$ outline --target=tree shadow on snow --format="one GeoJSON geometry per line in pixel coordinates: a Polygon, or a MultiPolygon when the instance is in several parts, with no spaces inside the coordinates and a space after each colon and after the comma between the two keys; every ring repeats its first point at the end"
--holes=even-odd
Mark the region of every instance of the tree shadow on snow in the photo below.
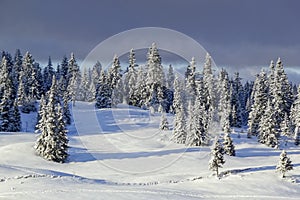
{"type": "MultiPolygon", "coordinates": [[[[243,149],[238,149],[236,152],[236,156],[239,157],[258,157],[275,156],[279,156],[281,152],[280,150],[269,148],[241,148],[243,149]]],[[[288,152],[288,155],[296,155],[300,154],[300,150],[298,151],[292,151],[288,152]]]]}
{"type": "Polygon", "coordinates": [[[189,152],[195,152],[199,151],[199,148],[184,148],[167,150],[143,152],[127,152],[107,153],[103,153],[94,151],[88,151],[87,149],[81,148],[71,148],[69,153],[71,153],[69,157],[68,162],[88,162],[98,160],[120,159],[125,159],[144,158],[154,156],[163,156],[173,154],[181,154],[189,152]]]}

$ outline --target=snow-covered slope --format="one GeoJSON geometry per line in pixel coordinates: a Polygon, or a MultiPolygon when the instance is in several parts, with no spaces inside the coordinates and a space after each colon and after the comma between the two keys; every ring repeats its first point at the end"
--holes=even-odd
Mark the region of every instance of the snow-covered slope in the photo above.
{"type": "MultiPolygon", "coordinates": [[[[73,108],[74,122],[69,128],[70,154],[68,162],[63,164],[49,162],[35,155],[33,148],[36,137],[35,133],[0,133],[0,199],[138,199],[288,199],[300,199],[300,149],[292,145],[285,148],[294,165],[294,170],[287,173],[287,178],[283,181],[274,170],[279,158],[280,150],[272,149],[257,143],[255,139],[247,139],[246,134],[242,133],[237,137],[238,132],[231,134],[236,146],[236,157],[225,156],[226,162],[221,170],[222,178],[218,180],[208,169],[210,147],[188,147],[170,142],[171,131],[158,131],[160,114],[151,115],[148,111],[122,105],[114,109],[94,110],[93,104],[77,102],[77,106],[73,108]]],[[[33,116],[23,115],[23,130],[33,131],[33,116]]],[[[173,116],[168,115],[168,119],[171,124],[173,116]]]]}

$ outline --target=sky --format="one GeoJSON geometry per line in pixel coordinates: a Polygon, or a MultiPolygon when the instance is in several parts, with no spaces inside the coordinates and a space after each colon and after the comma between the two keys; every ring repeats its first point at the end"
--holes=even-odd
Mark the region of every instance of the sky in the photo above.
{"type": "Polygon", "coordinates": [[[201,44],[211,55],[218,66],[226,66],[240,70],[252,67],[268,66],[271,59],[275,60],[280,56],[285,66],[293,67],[300,66],[300,27],[299,23],[300,15],[300,1],[294,0],[171,0],[55,0],[48,1],[32,0],[21,1],[16,0],[0,0],[0,49],[14,53],[18,47],[24,53],[29,50],[37,61],[47,60],[49,55],[54,60],[61,60],[64,54],[68,56],[73,51],[78,60],[84,59],[91,50],[98,44],[109,37],[126,30],[142,27],[160,27],[172,29],[186,34],[201,44]]]}

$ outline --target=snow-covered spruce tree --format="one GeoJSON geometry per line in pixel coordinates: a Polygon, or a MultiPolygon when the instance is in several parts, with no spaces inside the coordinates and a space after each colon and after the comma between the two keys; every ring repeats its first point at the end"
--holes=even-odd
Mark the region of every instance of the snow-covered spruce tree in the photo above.
{"type": "Polygon", "coordinates": [[[38,128],[41,133],[38,138],[35,147],[36,153],[42,157],[47,160],[58,162],[65,162],[67,155],[67,143],[65,125],[64,123],[62,111],[59,105],[59,102],[57,94],[57,89],[56,80],[54,76],[52,83],[52,85],[49,91],[48,97],[48,101],[47,105],[43,106],[43,110],[41,113],[41,117],[38,128]]]}
{"type": "Polygon", "coordinates": [[[13,92],[14,88],[14,86],[11,74],[8,68],[8,61],[5,56],[2,59],[1,63],[1,67],[2,77],[1,76],[2,81],[1,88],[3,92],[1,99],[0,106],[0,131],[14,131],[13,126],[15,122],[14,120],[11,120],[14,114],[14,102],[15,96],[13,92]]]}
{"type": "Polygon", "coordinates": [[[59,93],[62,94],[67,90],[67,88],[69,81],[69,77],[70,79],[69,75],[68,60],[66,56],[64,56],[61,63],[60,64],[60,78],[58,83],[59,87],[59,93]]]}
{"type": "Polygon", "coordinates": [[[281,123],[280,126],[280,130],[281,136],[288,137],[292,136],[291,135],[290,122],[288,116],[288,115],[286,112],[285,115],[284,119],[281,123]]]}
{"type": "Polygon", "coordinates": [[[32,73],[31,81],[32,81],[30,92],[30,97],[35,101],[41,98],[41,96],[44,92],[43,87],[43,83],[42,70],[38,63],[35,63],[34,66],[32,73]]]}
{"type": "Polygon", "coordinates": [[[22,69],[19,73],[20,77],[19,76],[19,80],[18,99],[22,99],[22,101],[18,101],[18,104],[22,103],[21,111],[25,113],[28,113],[32,111],[35,112],[36,110],[35,106],[36,100],[40,98],[40,94],[42,93],[42,87],[41,83],[42,83],[41,69],[37,63],[36,64],[34,60],[29,52],[27,52],[24,57],[22,65],[22,69]]]}
{"type": "Polygon", "coordinates": [[[272,100],[272,104],[277,112],[276,113],[276,119],[277,126],[280,126],[280,124],[284,119],[285,113],[289,113],[293,100],[292,89],[289,82],[286,74],[284,70],[283,65],[279,57],[275,67],[276,68],[272,67],[272,61],[271,64],[271,72],[269,76],[274,79],[269,80],[270,84],[269,88],[269,92],[272,100]]]}
{"type": "Polygon", "coordinates": [[[84,68],[83,72],[81,77],[82,77],[78,90],[76,99],[80,100],[81,101],[87,101],[87,97],[90,96],[90,89],[89,91],[90,87],[90,83],[88,75],[88,72],[86,68],[84,68]]]}
{"type": "Polygon", "coordinates": [[[56,112],[57,118],[56,125],[57,129],[56,130],[58,136],[59,144],[59,148],[56,150],[58,151],[57,153],[59,156],[59,162],[63,162],[67,159],[68,155],[68,143],[69,141],[67,137],[67,131],[62,107],[61,108],[60,104],[57,104],[56,112]]]}
{"type": "Polygon", "coordinates": [[[39,109],[37,117],[37,123],[35,127],[37,133],[38,132],[42,132],[42,129],[45,128],[45,123],[44,125],[45,119],[45,111],[46,101],[44,96],[43,94],[40,100],[39,109]]]}
{"type": "Polygon", "coordinates": [[[94,84],[96,86],[98,82],[99,77],[101,74],[102,66],[100,62],[98,60],[95,65],[94,65],[92,69],[91,80],[94,84]]]}
{"type": "Polygon", "coordinates": [[[112,89],[108,83],[106,82],[108,81],[104,70],[102,70],[100,78],[97,89],[96,94],[96,102],[95,107],[100,109],[103,108],[110,108],[111,106],[112,89]]]}
{"type": "Polygon", "coordinates": [[[232,81],[232,89],[231,94],[232,92],[231,98],[232,116],[232,118],[231,125],[235,127],[242,127],[243,123],[244,109],[245,111],[244,93],[243,87],[241,83],[241,79],[238,72],[237,72],[235,73],[234,74],[234,78],[232,81]]]}
{"type": "Polygon", "coordinates": [[[259,75],[257,75],[254,85],[253,94],[253,103],[251,107],[251,110],[249,114],[248,125],[248,137],[255,136],[258,134],[259,122],[260,122],[266,108],[268,99],[268,88],[267,79],[265,71],[262,70],[259,75]]]}
{"type": "Polygon", "coordinates": [[[95,101],[96,93],[96,86],[94,82],[92,81],[91,80],[89,87],[89,91],[87,95],[87,101],[91,102],[94,101],[95,101]]]}
{"type": "Polygon", "coordinates": [[[259,123],[259,127],[258,132],[259,130],[258,140],[259,142],[267,145],[273,148],[278,148],[279,144],[279,128],[277,125],[276,120],[276,111],[272,105],[271,106],[270,99],[267,104],[267,107],[260,122],[259,123]]]}
{"type": "Polygon", "coordinates": [[[244,117],[243,122],[244,120],[243,126],[246,126],[248,121],[250,110],[251,112],[251,106],[253,102],[251,96],[251,95],[253,88],[253,83],[254,83],[253,81],[249,82],[247,81],[244,86],[244,98],[245,106],[244,117]]]}
{"type": "Polygon", "coordinates": [[[180,105],[177,109],[176,114],[175,112],[174,122],[174,126],[173,130],[172,139],[171,140],[176,143],[183,144],[187,143],[186,142],[187,134],[186,127],[186,119],[184,110],[183,105],[180,105]]]}
{"type": "Polygon", "coordinates": [[[169,65],[169,67],[167,77],[167,86],[172,92],[174,89],[174,84],[175,78],[174,71],[172,65],[169,65]]]}
{"type": "Polygon", "coordinates": [[[162,113],[161,116],[159,129],[162,130],[169,130],[169,124],[167,118],[166,119],[166,114],[164,113],[162,113]]]}
{"type": "Polygon", "coordinates": [[[116,107],[118,104],[123,103],[123,96],[124,98],[123,94],[124,94],[123,90],[124,88],[122,79],[119,79],[116,86],[115,87],[112,92],[111,102],[111,106],[114,107],[116,107]]]}
{"type": "Polygon", "coordinates": [[[205,109],[205,98],[206,97],[202,96],[204,88],[203,82],[201,80],[198,87],[199,91],[194,104],[190,110],[189,109],[190,122],[188,126],[189,134],[188,132],[187,139],[187,143],[185,144],[192,146],[201,146],[209,144],[208,127],[207,113],[205,109]]]}
{"type": "Polygon", "coordinates": [[[14,61],[14,69],[16,70],[14,70],[16,74],[16,80],[19,80],[19,74],[22,70],[22,61],[23,57],[20,50],[18,49],[17,49],[15,54],[14,61]]]}
{"type": "Polygon", "coordinates": [[[203,69],[203,77],[204,87],[207,91],[207,95],[206,100],[207,98],[207,106],[206,110],[208,111],[209,120],[208,122],[208,126],[210,126],[213,121],[217,121],[218,120],[217,113],[217,104],[215,86],[215,79],[212,70],[212,62],[211,57],[207,52],[203,69]]]}
{"type": "Polygon", "coordinates": [[[112,90],[115,89],[117,85],[119,80],[122,78],[121,73],[121,68],[119,59],[117,55],[115,55],[113,59],[113,63],[111,67],[109,69],[107,75],[107,84],[109,84],[109,85],[112,90]]]}
{"type": "Polygon", "coordinates": [[[134,49],[132,49],[130,50],[129,59],[129,64],[127,73],[125,73],[124,84],[124,91],[126,102],[130,105],[138,106],[137,105],[137,100],[135,92],[137,87],[136,88],[137,75],[136,68],[137,66],[135,57],[135,53],[134,49]]]}
{"type": "Polygon", "coordinates": [[[53,70],[51,58],[49,55],[48,63],[46,67],[44,68],[43,73],[43,82],[44,92],[46,92],[50,89],[52,82],[52,78],[54,74],[55,76],[54,68],[53,70]]]}
{"type": "Polygon", "coordinates": [[[220,142],[216,136],[211,152],[211,158],[209,162],[209,169],[216,172],[216,176],[219,177],[219,170],[225,162],[224,157],[224,150],[220,142]]]}
{"type": "Polygon", "coordinates": [[[185,100],[184,102],[183,90],[182,83],[177,75],[175,76],[174,85],[174,94],[173,105],[172,105],[174,113],[178,112],[176,111],[182,108],[180,107],[184,108],[185,100]]]}
{"type": "Polygon", "coordinates": [[[172,139],[175,143],[183,144],[186,142],[187,134],[186,127],[187,129],[186,122],[186,117],[184,109],[184,103],[181,84],[179,79],[177,75],[176,75],[174,83],[174,96],[173,107],[175,114],[174,121],[174,125],[172,139]]]}
{"type": "Polygon", "coordinates": [[[294,131],[296,127],[296,126],[300,126],[300,113],[299,115],[300,111],[300,84],[298,87],[298,94],[297,94],[294,102],[293,103],[292,107],[291,108],[290,115],[291,127],[292,125],[291,130],[293,133],[294,131]]]}
{"type": "Polygon", "coordinates": [[[21,121],[21,117],[18,106],[16,98],[14,101],[13,108],[11,110],[10,118],[10,122],[11,122],[9,127],[9,131],[13,132],[17,132],[21,131],[21,127],[22,123],[21,121]]]}
{"type": "Polygon", "coordinates": [[[147,72],[145,72],[145,67],[141,66],[138,69],[137,74],[137,78],[136,83],[137,87],[136,92],[134,95],[134,96],[136,99],[136,105],[141,107],[145,107],[146,105],[147,99],[149,96],[149,95],[146,83],[147,72]]]}
{"type": "Polygon", "coordinates": [[[69,96],[72,102],[73,106],[75,105],[76,98],[79,86],[79,85],[81,78],[80,70],[75,58],[74,53],[72,53],[70,58],[68,62],[68,71],[67,78],[68,82],[67,84],[67,88],[66,88],[69,94],[69,96]]]}
{"type": "Polygon", "coordinates": [[[284,177],[285,179],[285,176],[286,172],[287,172],[293,169],[293,167],[292,163],[285,150],[283,150],[280,155],[280,159],[276,167],[276,171],[280,173],[283,179],[284,177]]]}
{"type": "Polygon", "coordinates": [[[69,102],[68,93],[66,92],[64,92],[63,97],[63,117],[65,121],[66,126],[67,125],[70,125],[71,123],[71,115],[69,106],[69,102]]]}
{"type": "Polygon", "coordinates": [[[225,133],[224,135],[224,139],[223,143],[224,151],[227,155],[231,156],[235,156],[235,145],[234,147],[233,142],[231,138],[229,133],[225,133]]]}
{"type": "Polygon", "coordinates": [[[185,73],[185,78],[186,92],[187,90],[186,97],[188,102],[192,102],[192,104],[195,100],[197,92],[196,81],[196,62],[194,57],[193,57],[185,73]]]}
{"type": "Polygon", "coordinates": [[[0,68],[1,75],[0,78],[0,99],[3,98],[3,94],[6,86],[6,82],[8,78],[12,81],[12,85],[11,88],[12,96],[15,97],[17,92],[17,82],[13,65],[12,58],[10,54],[5,52],[2,57],[0,68]]]}
{"type": "Polygon", "coordinates": [[[226,70],[222,69],[219,74],[218,76],[217,87],[217,96],[216,96],[218,104],[218,112],[219,118],[218,120],[223,131],[228,132],[230,132],[230,125],[229,118],[231,111],[231,104],[230,99],[231,101],[230,94],[229,81],[228,74],[226,70]]]}
{"type": "MultiPolygon", "coordinates": [[[[156,112],[159,105],[160,104],[164,105],[163,104],[164,99],[163,92],[165,85],[165,77],[162,65],[161,64],[161,58],[155,43],[153,43],[151,47],[149,49],[147,56],[147,62],[146,66],[147,66],[146,87],[147,93],[149,94],[149,98],[146,101],[146,105],[149,107],[153,107],[156,112]]],[[[167,108],[164,109],[167,110],[167,108]]]]}

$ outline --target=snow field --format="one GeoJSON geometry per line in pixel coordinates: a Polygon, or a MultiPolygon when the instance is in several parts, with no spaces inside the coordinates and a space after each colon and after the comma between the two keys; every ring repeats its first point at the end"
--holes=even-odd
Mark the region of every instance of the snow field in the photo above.
{"type": "MultiPolygon", "coordinates": [[[[281,179],[275,171],[281,150],[273,149],[258,143],[255,138],[248,139],[245,132],[241,134],[241,138],[237,138],[238,130],[231,135],[236,148],[236,157],[225,156],[225,163],[220,170],[222,178],[218,180],[208,169],[208,162],[210,158],[210,147],[188,147],[170,142],[172,131],[158,131],[160,114],[151,115],[147,111],[132,107],[121,105],[114,109],[94,110],[92,104],[77,102],[77,107],[73,107],[74,123],[69,127],[70,155],[67,163],[61,164],[47,161],[35,155],[33,147],[37,135],[32,133],[0,133],[0,199],[119,199],[288,199],[299,199],[300,195],[299,184],[300,180],[299,159],[300,149],[289,143],[285,148],[294,165],[294,170],[288,172],[285,180],[281,179]]],[[[32,116],[22,114],[22,121],[30,121],[32,116]]],[[[172,124],[173,116],[167,114],[168,122],[172,124]]],[[[34,130],[31,123],[27,130],[34,130]]]]}

